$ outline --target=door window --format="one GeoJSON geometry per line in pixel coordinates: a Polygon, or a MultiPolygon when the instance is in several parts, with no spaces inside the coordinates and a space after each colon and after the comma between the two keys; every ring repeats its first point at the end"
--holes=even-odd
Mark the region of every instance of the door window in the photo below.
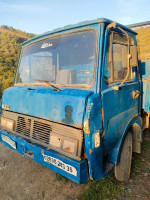
{"type": "MultiPolygon", "coordinates": [[[[109,37],[108,38],[106,53],[105,60],[104,74],[105,82],[108,84],[118,82],[122,82],[126,76],[128,68],[128,66],[124,64],[124,58],[128,59],[127,58],[128,54],[127,47],[128,49],[128,41],[126,36],[125,35],[113,32],[111,32],[109,37]]],[[[133,79],[133,69],[134,68],[130,67],[130,72],[127,80],[129,81],[133,79]]],[[[134,45],[133,44],[133,41],[131,37],[129,37],[130,39],[130,46],[134,45]]]]}

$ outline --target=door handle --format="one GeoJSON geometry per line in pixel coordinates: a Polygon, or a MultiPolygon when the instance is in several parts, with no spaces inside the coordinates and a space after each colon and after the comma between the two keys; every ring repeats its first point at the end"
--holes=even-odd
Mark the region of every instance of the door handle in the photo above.
{"type": "Polygon", "coordinates": [[[132,91],[132,96],[134,99],[139,97],[140,93],[140,91],[138,90],[134,90],[136,91],[132,91]]]}

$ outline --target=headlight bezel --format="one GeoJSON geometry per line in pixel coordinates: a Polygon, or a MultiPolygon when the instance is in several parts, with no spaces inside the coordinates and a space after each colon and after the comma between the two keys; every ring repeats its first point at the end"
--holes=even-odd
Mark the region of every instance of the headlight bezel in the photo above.
{"type": "Polygon", "coordinates": [[[60,134],[51,133],[50,138],[50,144],[49,148],[69,154],[73,156],[77,156],[78,144],[78,140],[76,139],[74,139],[67,137],[60,135],[62,134],[58,135],[60,134]],[[51,139],[55,137],[55,138],[59,138],[60,145],[57,145],[56,143],[56,139],[55,141],[51,141],[53,140],[51,139]],[[74,151],[69,151],[72,150],[71,144],[75,145],[74,146],[74,151]],[[64,143],[68,142],[68,145],[64,143]]]}
{"type": "Polygon", "coordinates": [[[15,123],[15,121],[13,120],[2,116],[0,121],[1,127],[9,130],[14,131],[15,123]]]}

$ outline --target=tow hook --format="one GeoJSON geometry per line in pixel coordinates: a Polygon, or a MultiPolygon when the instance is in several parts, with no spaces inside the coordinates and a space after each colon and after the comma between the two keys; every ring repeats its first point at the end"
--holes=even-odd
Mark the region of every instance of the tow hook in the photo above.
{"type": "Polygon", "coordinates": [[[23,147],[23,151],[24,155],[29,156],[27,157],[33,158],[34,153],[32,153],[34,152],[29,150],[25,147],[23,147]]]}

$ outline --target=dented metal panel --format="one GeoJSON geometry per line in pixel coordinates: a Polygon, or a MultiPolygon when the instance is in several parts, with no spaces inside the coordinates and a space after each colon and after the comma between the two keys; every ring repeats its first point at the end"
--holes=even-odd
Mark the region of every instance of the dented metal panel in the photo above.
{"type": "Polygon", "coordinates": [[[85,104],[87,96],[91,93],[91,91],[83,90],[74,89],[64,89],[61,91],[53,91],[53,89],[48,87],[42,87],[34,86],[35,87],[20,86],[14,87],[12,87],[5,90],[2,99],[2,101],[4,105],[9,105],[10,107],[10,111],[11,111],[41,118],[73,126],[79,128],[83,127],[82,126],[82,121],[84,113],[85,104]]]}

